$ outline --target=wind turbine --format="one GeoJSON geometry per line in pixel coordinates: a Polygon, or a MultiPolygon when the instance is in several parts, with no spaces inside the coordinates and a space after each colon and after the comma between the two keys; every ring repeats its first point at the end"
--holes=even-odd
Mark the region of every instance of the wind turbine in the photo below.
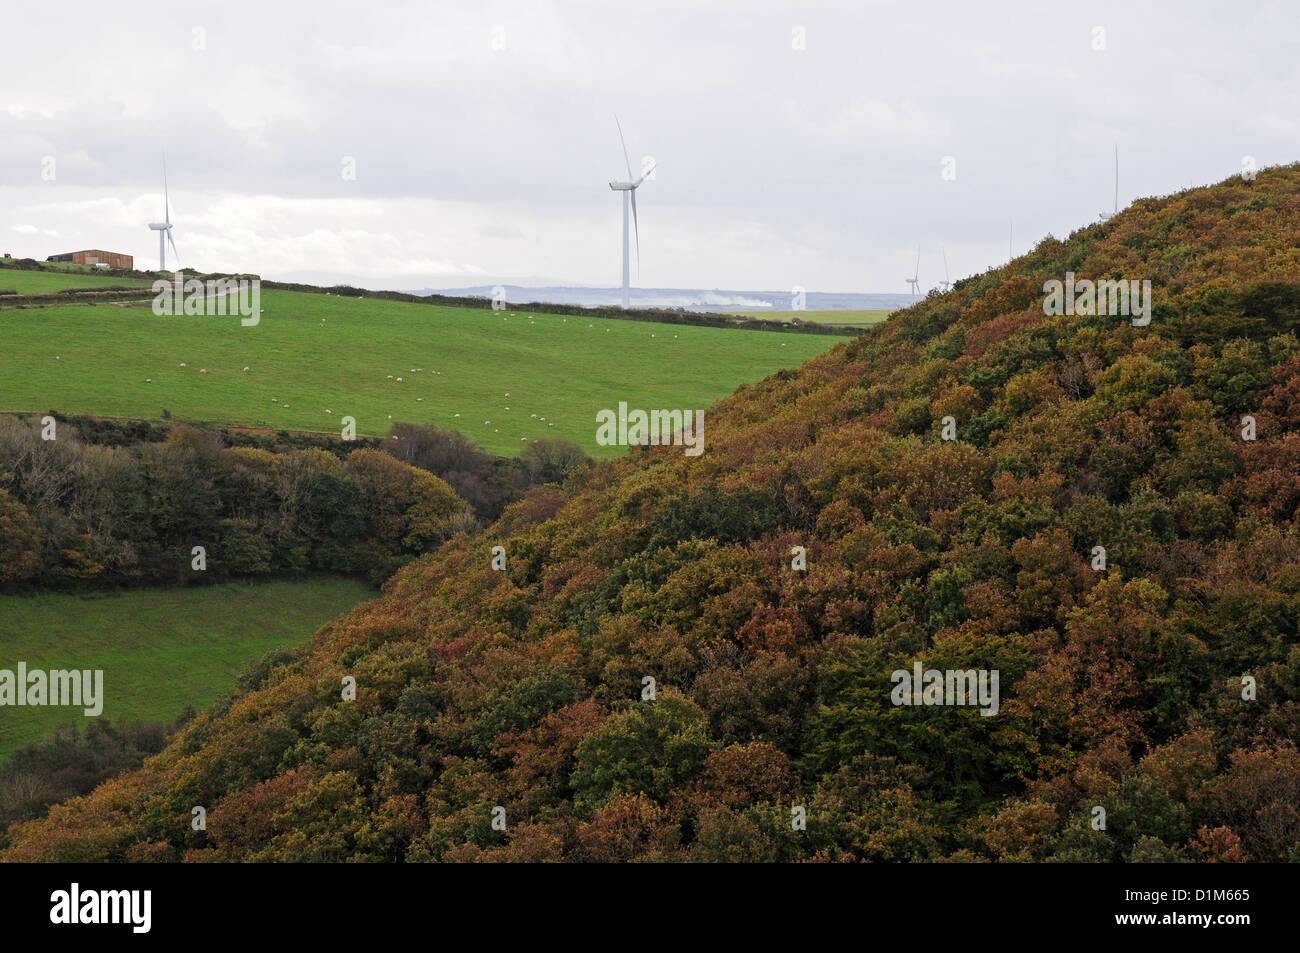
{"type": "Polygon", "coordinates": [[[163,163],[165,206],[165,214],[164,221],[160,223],[156,222],[149,224],[148,228],[159,232],[160,250],[160,271],[166,271],[166,244],[170,243],[179,265],[179,255],[172,236],[172,225],[170,219],[169,197],[165,159],[164,155],[163,163]]]}
{"type": "Polygon", "coordinates": [[[905,280],[912,286],[912,292],[914,297],[918,297],[919,279],[919,269],[920,247],[918,244],[918,253],[916,267],[914,270],[914,276],[905,280]]]}
{"type": "Polygon", "coordinates": [[[633,181],[626,145],[617,116],[615,117],[626,162],[628,177],[627,181],[610,181],[609,186],[612,190],[623,193],[622,292],[622,308],[628,309],[630,301],[630,278],[628,216],[630,202],[633,225],[636,235],[638,276],[639,274],[639,230],[637,218],[635,191],[655,168],[654,164],[639,178],[633,181]]]}
{"type": "MultiPolygon", "coordinates": [[[[1118,210],[1118,146],[1116,142],[1115,147],[1114,176],[1114,209],[1112,215],[1117,214],[1118,210]]],[[[1106,217],[1103,213],[1099,213],[1099,219],[1104,221],[1106,217]]]]}
{"type": "Polygon", "coordinates": [[[945,294],[949,289],[951,285],[949,278],[948,264],[946,260],[946,249],[941,247],[941,251],[943,255],[945,279],[941,284],[942,290],[945,294]]]}

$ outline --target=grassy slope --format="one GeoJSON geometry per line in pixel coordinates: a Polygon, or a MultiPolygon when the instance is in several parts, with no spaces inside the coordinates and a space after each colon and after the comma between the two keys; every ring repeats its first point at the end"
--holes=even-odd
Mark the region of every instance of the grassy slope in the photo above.
{"type": "Polygon", "coordinates": [[[148,283],[142,280],[110,276],[83,270],[65,272],[34,271],[0,268],[0,291],[13,292],[20,294],[40,294],[70,289],[82,289],[137,285],[147,288],[148,283]]]}
{"type": "MultiPolygon", "coordinates": [[[[274,647],[305,641],[322,623],[376,594],[369,587],[348,578],[250,584],[238,583],[178,589],[152,589],[93,597],[59,594],[0,596],[0,666],[12,670],[23,660],[30,670],[71,667],[104,670],[105,703],[102,718],[171,721],[188,705],[200,710],[234,687],[234,677],[250,662],[274,647]]],[[[0,708],[0,758],[47,735],[58,723],[85,720],[81,708],[0,708]]]]}
{"type": "MultiPolygon", "coordinates": [[[[343,415],[355,416],[360,435],[383,435],[393,421],[425,422],[460,429],[486,450],[514,455],[526,439],[564,435],[600,457],[622,451],[595,446],[595,412],[624,400],[632,407],[704,408],[742,385],[831,349],[840,339],[827,336],[756,332],[540,315],[531,323],[521,311],[513,319],[492,311],[278,291],[264,293],[262,323],[246,329],[237,318],[155,317],[148,309],[68,304],[35,311],[0,310],[0,337],[7,343],[7,359],[0,368],[0,411],[56,411],[158,419],[165,407],[176,417],[259,427],[335,432],[343,415]]],[[[0,271],[0,284],[14,273],[0,271]]]]}

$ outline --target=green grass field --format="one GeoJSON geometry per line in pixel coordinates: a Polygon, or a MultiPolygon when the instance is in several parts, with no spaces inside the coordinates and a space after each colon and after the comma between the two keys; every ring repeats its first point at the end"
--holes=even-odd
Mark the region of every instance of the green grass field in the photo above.
{"type": "Polygon", "coordinates": [[[887,310],[840,310],[788,311],[774,312],[766,310],[764,311],[740,312],[748,315],[765,317],[775,320],[789,320],[796,317],[807,323],[824,324],[849,327],[865,327],[885,321],[893,311],[887,310]]]}
{"type": "Polygon", "coordinates": [[[0,269],[0,292],[14,292],[20,294],[41,294],[70,289],[95,289],[116,286],[139,286],[147,292],[150,283],[143,280],[109,276],[78,268],[78,270],[58,271],[28,271],[13,269],[0,269]]]}
{"type": "MultiPolygon", "coordinates": [[[[834,336],[734,330],[538,314],[514,313],[286,291],[266,291],[259,325],[244,328],[237,317],[156,317],[149,308],[75,304],[23,310],[0,308],[0,340],[5,341],[6,359],[0,363],[0,412],[60,412],[159,420],[165,408],[176,418],[250,427],[338,432],[344,415],[354,416],[358,435],[385,435],[394,421],[420,422],[461,430],[484,450],[516,455],[529,439],[563,435],[598,457],[608,457],[625,451],[595,445],[596,413],[626,400],[630,408],[702,409],[737,389],[783,368],[796,366],[844,341],[834,336]]],[[[0,286],[19,272],[0,270],[0,286]]]]}
{"type": "MultiPolygon", "coordinates": [[[[324,579],[145,590],[106,595],[45,594],[34,596],[0,595],[0,668],[14,670],[20,660],[30,669],[103,669],[105,704],[101,718],[172,722],[188,705],[200,711],[234,687],[236,675],[271,648],[304,642],[324,623],[377,594],[354,579],[324,579]]],[[[81,708],[41,707],[0,707],[0,761],[22,746],[41,740],[61,723],[88,721],[81,708]]]]}

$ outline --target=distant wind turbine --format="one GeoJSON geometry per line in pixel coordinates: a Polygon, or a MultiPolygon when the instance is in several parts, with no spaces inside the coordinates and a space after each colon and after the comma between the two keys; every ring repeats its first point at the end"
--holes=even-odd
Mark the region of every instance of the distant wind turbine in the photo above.
{"type": "Polygon", "coordinates": [[[637,219],[635,191],[655,169],[654,164],[639,178],[634,182],[625,142],[617,116],[615,116],[621,143],[624,152],[628,175],[628,181],[610,181],[609,186],[611,190],[623,192],[623,233],[622,308],[627,309],[630,303],[630,271],[629,248],[628,215],[630,201],[633,226],[636,236],[638,276],[639,276],[639,228],[637,219]]]}
{"type": "Polygon", "coordinates": [[[948,264],[946,258],[946,249],[941,247],[941,251],[943,255],[945,278],[941,285],[943,293],[946,293],[950,287],[948,264]]]}
{"type": "MultiPolygon", "coordinates": [[[[1118,146],[1116,142],[1115,147],[1114,174],[1114,202],[1113,215],[1118,213],[1118,178],[1119,174],[1118,169],[1119,165],[1118,160],[1118,146]]],[[[1106,217],[1103,213],[1099,213],[1099,219],[1104,221],[1106,217]]]]}
{"type": "Polygon", "coordinates": [[[172,225],[170,219],[169,196],[165,158],[164,154],[163,163],[165,210],[164,222],[149,223],[149,228],[159,232],[160,250],[160,271],[166,271],[166,245],[170,243],[179,266],[179,256],[172,234],[172,225]]]}
{"type": "Polygon", "coordinates": [[[918,297],[919,281],[919,269],[920,247],[918,244],[918,253],[916,266],[914,270],[914,276],[905,280],[912,286],[912,292],[914,297],[918,297]]]}
{"type": "Polygon", "coordinates": [[[1118,146],[1116,142],[1115,147],[1115,180],[1114,203],[1114,213],[1117,214],[1118,208],[1118,170],[1119,166],[1118,159],[1118,146]]]}

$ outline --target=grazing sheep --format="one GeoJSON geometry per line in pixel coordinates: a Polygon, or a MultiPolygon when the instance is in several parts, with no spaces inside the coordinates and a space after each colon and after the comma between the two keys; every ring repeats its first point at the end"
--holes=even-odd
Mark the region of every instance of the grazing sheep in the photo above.
{"type": "Polygon", "coordinates": [[[397,377],[396,380],[396,382],[402,382],[403,378],[399,377],[397,377]]]}
{"type": "Polygon", "coordinates": [[[538,415],[535,413],[531,413],[530,416],[532,418],[537,418],[538,415]]]}
{"type": "Polygon", "coordinates": [[[554,423],[548,423],[548,427],[554,427],[554,423]]]}
{"type": "Polygon", "coordinates": [[[455,413],[453,416],[455,418],[459,418],[461,415],[459,413],[455,413]]]}
{"type": "Polygon", "coordinates": [[[390,380],[394,379],[394,375],[390,374],[388,376],[387,374],[387,379],[391,379],[390,380]]]}
{"type": "Polygon", "coordinates": [[[417,398],[417,402],[422,402],[423,400],[422,396],[421,398],[417,398]]]}
{"type": "Polygon", "coordinates": [[[332,414],[332,410],[328,409],[326,409],[325,412],[327,414],[332,414]]]}
{"type": "Polygon", "coordinates": [[[202,368],[199,372],[200,374],[204,374],[208,373],[206,368],[202,368]]]}
{"type": "Polygon", "coordinates": [[[186,367],[186,363],[184,362],[182,362],[178,365],[183,368],[186,367]]]}
{"type": "Polygon", "coordinates": [[[245,366],[243,369],[244,373],[245,372],[249,371],[249,366],[245,366]]]}
{"type": "Polygon", "coordinates": [[[148,378],[144,380],[147,383],[151,383],[151,379],[149,378],[148,378]]]}

